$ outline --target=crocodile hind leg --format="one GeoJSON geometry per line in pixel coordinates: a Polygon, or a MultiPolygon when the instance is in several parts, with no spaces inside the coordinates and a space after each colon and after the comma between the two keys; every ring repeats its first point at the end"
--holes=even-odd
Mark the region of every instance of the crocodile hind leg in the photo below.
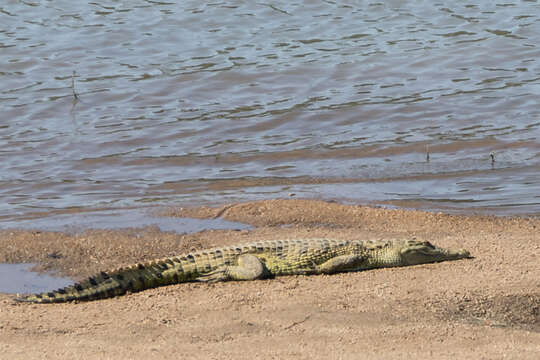
{"type": "Polygon", "coordinates": [[[215,270],[196,278],[197,281],[208,282],[212,282],[234,280],[252,280],[264,278],[268,275],[268,270],[258,257],[250,254],[239,255],[236,266],[224,265],[219,267],[215,270]]]}
{"type": "Polygon", "coordinates": [[[366,259],[363,255],[343,255],[332,258],[321,264],[316,268],[318,273],[327,274],[331,274],[348,271],[362,267],[362,266],[366,259]]]}

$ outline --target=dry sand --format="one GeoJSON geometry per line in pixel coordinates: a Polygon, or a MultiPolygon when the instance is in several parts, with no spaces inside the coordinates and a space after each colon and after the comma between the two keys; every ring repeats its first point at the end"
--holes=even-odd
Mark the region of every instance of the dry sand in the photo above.
{"type": "Polygon", "coordinates": [[[161,358],[204,359],[319,359],[540,359],[540,219],[458,216],[406,210],[390,210],[306,200],[272,200],[239,204],[218,208],[171,209],[166,215],[198,217],[220,217],[257,226],[249,231],[208,231],[187,235],[160,232],[156,229],[112,231],[88,231],[75,235],[48,232],[0,231],[0,262],[39,262],[42,270],[53,270],[80,279],[100,270],[212,246],[278,238],[323,237],[372,239],[419,237],[445,247],[464,247],[471,251],[475,258],[452,262],[324,276],[297,276],[258,281],[209,284],[190,283],[158,288],[102,301],[45,305],[14,303],[12,295],[0,294],[0,359],[58,358],[63,359],[144,359],[155,355],[161,358]]]}

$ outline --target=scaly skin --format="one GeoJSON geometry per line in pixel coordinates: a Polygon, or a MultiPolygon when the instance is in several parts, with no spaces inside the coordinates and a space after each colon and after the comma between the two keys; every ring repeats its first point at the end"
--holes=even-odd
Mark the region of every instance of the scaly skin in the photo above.
{"type": "Polygon", "coordinates": [[[251,280],[289,275],[327,274],[365,270],[375,268],[405,266],[459,259],[471,257],[465,249],[450,250],[437,247],[426,241],[409,240],[401,241],[353,241],[329,239],[300,239],[298,240],[277,240],[211,249],[134,265],[107,272],[102,272],[74,285],[48,293],[35,294],[14,299],[22,302],[45,303],[66,302],[76,300],[93,300],[107,298],[165,285],[194,281],[203,281],[207,282],[237,280],[251,280]]]}

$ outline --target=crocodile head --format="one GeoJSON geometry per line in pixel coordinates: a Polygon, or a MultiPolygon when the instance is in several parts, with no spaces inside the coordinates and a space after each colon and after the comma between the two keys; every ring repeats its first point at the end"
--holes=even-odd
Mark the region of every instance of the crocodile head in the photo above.
{"type": "Polygon", "coordinates": [[[454,250],[441,248],[434,245],[427,241],[410,240],[405,242],[403,247],[400,251],[401,259],[405,265],[411,265],[460,259],[471,257],[469,252],[464,249],[460,249],[454,250]]]}

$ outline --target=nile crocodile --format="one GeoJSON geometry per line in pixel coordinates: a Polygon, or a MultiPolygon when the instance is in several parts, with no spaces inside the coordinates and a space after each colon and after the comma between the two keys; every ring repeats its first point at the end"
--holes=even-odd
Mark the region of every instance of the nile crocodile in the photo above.
{"type": "Polygon", "coordinates": [[[53,303],[77,300],[91,300],[107,298],[160,286],[193,281],[211,282],[233,280],[253,280],[288,275],[331,274],[341,272],[350,272],[376,268],[404,266],[460,259],[470,257],[469,252],[463,249],[451,250],[440,248],[426,241],[410,240],[382,241],[355,241],[328,239],[300,239],[298,240],[278,240],[215,248],[138,264],[106,272],[101,272],[79,283],[55,291],[18,297],[16,301],[40,303],[53,303]]]}

